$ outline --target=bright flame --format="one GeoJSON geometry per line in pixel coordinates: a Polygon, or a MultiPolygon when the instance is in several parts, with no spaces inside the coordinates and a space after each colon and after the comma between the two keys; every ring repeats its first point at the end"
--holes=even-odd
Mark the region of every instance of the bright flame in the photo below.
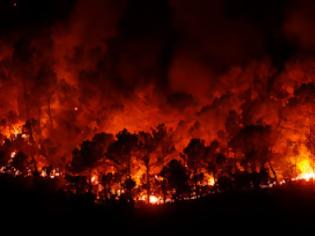
{"type": "Polygon", "coordinates": [[[14,151],[10,154],[11,159],[12,158],[16,158],[15,157],[17,153],[14,151]]]}
{"type": "Polygon", "coordinates": [[[307,181],[308,181],[312,179],[315,179],[315,174],[311,164],[309,160],[307,159],[303,159],[305,160],[301,160],[298,164],[297,162],[297,167],[300,172],[300,174],[294,179],[299,180],[303,179],[307,181]]]}
{"type": "Polygon", "coordinates": [[[208,185],[210,186],[214,186],[215,185],[215,181],[213,176],[211,176],[208,180],[208,185]]]}
{"type": "Polygon", "coordinates": [[[92,185],[98,185],[99,184],[98,180],[98,176],[94,174],[92,175],[90,180],[92,185]]]}
{"type": "Polygon", "coordinates": [[[160,202],[159,198],[153,195],[152,194],[149,198],[149,203],[154,205],[159,203],[160,202]]]}
{"type": "Polygon", "coordinates": [[[50,175],[50,178],[53,179],[60,176],[60,174],[59,169],[53,169],[50,175]]]}
{"type": "Polygon", "coordinates": [[[10,139],[12,136],[17,137],[17,135],[22,133],[22,129],[23,129],[24,122],[20,121],[17,122],[13,124],[7,125],[0,127],[0,133],[4,135],[5,137],[10,139]]]}
{"type": "Polygon", "coordinates": [[[44,178],[47,177],[47,172],[44,170],[43,169],[40,175],[40,176],[44,178]]]}
{"type": "Polygon", "coordinates": [[[309,160],[307,159],[305,159],[301,161],[297,164],[298,169],[300,170],[302,174],[309,173],[313,172],[313,168],[312,168],[309,160]]]}
{"type": "Polygon", "coordinates": [[[300,175],[295,179],[302,179],[308,181],[315,179],[315,173],[305,173],[300,175]]]}
{"type": "MultiPolygon", "coordinates": [[[[163,203],[163,199],[160,197],[154,195],[150,195],[149,200],[149,204],[154,205],[158,205],[163,203]]],[[[140,201],[147,202],[148,198],[147,199],[147,194],[144,193],[140,195],[138,199],[138,201],[140,201]]]]}

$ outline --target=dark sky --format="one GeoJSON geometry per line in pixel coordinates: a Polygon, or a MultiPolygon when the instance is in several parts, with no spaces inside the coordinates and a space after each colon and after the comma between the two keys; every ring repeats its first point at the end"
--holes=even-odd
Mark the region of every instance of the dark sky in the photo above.
{"type": "Polygon", "coordinates": [[[295,56],[312,54],[315,43],[315,35],[313,28],[315,21],[313,12],[315,5],[312,0],[258,0],[254,1],[248,0],[149,0],[93,0],[89,1],[79,0],[0,0],[0,34],[2,38],[10,41],[12,35],[32,36],[48,29],[53,29],[63,24],[69,31],[74,24],[83,29],[80,37],[106,38],[107,43],[114,37],[115,44],[123,44],[130,41],[147,42],[141,46],[141,50],[147,50],[146,47],[159,47],[161,52],[159,56],[158,63],[167,70],[175,51],[179,54],[184,54],[201,61],[215,70],[221,71],[232,65],[245,63],[249,60],[270,57],[275,67],[281,68],[286,61],[295,56]]]}
{"type": "Polygon", "coordinates": [[[47,0],[43,1],[37,0],[0,0],[1,22],[2,29],[9,30],[15,30],[24,27],[31,28],[29,27],[41,26],[49,24],[52,24],[58,20],[62,20],[70,14],[71,10],[75,4],[75,0],[47,0]]]}
{"type": "MultiPolygon", "coordinates": [[[[216,49],[207,48],[210,52],[208,60],[211,60],[211,53],[215,57],[212,59],[230,63],[241,60],[249,56],[256,56],[267,53],[273,57],[276,63],[280,62],[290,56],[299,46],[303,47],[308,45],[297,45],[298,43],[313,44],[307,40],[303,40],[304,35],[291,38],[286,34],[286,25],[295,12],[301,11],[306,20],[305,25],[314,23],[307,14],[308,9],[314,9],[312,1],[259,0],[255,1],[247,0],[236,1],[232,0],[193,0],[153,0],[149,1],[141,0],[120,1],[125,9],[119,26],[121,33],[124,37],[145,37],[149,34],[161,34],[173,27],[177,34],[178,40],[182,43],[197,43],[196,38],[204,37],[211,44],[216,44],[216,49]],[[230,49],[230,55],[225,56],[226,43],[235,49],[230,49]],[[235,48],[243,47],[245,56],[235,48]],[[216,58],[216,53],[222,54],[221,58],[216,58]],[[229,42],[225,42],[227,37],[229,42]]],[[[66,21],[78,4],[78,0],[0,0],[0,17],[1,34],[18,30],[37,30],[43,27],[52,26],[56,23],[66,21]]],[[[304,34],[303,29],[293,29],[293,33],[304,34]]],[[[88,2],[92,5],[98,0],[88,2]]],[[[91,13],[90,18],[96,17],[91,13]]]]}

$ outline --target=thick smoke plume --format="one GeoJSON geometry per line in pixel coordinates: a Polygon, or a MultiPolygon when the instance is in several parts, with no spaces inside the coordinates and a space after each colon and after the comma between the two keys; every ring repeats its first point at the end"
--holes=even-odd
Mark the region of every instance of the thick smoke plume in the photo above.
{"type": "MultiPolygon", "coordinates": [[[[149,131],[163,123],[170,129],[175,147],[180,152],[187,146],[192,138],[201,138],[208,146],[216,139],[229,156],[246,155],[243,145],[248,142],[247,137],[254,137],[249,143],[254,146],[268,135],[268,151],[274,162],[283,165],[302,152],[312,152],[308,140],[313,129],[315,86],[313,49],[315,44],[315,36],[311,34],[315,21],[312,13],[315,6],[311,1],[251,1],[187,0],[91,0],[45,1],[45,7],[41,1],[18,0],[14,1],[1,1],[0,80],[0,113],[2,134],[10,127],[28,121],[32,123],[34,142],[39,143],[43,151],[42,155],[55,165],[66,166],[72,157],[72,151],[85,140],[92,140],[95,134],[105,132],[115,135],[125,128],[131,132],[149,131]]],[[[260,151],[266,150],[257,144],[260,151]]]]}

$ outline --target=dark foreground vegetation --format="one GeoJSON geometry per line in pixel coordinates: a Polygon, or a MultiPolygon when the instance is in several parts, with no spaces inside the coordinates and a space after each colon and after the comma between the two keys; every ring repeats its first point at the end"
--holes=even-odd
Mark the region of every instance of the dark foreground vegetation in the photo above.
{"type": "Polygon", "coordinates": [[[202,199],[191,201],[180,202],[168,205],[154,206],[137,205],[131,206],[122,202],[114,202],[106,206],[94,204],[92,198],[87,195],[77,196],[72,196],[60,191],[55,190],[55,183],[40,180],[27,182],[16,178],[1,177],[0,182],[1,191],[0,200],[2,230],[15,231],[20,230],[25,233],[40,234],[45,235],[45,232],[54,232],[60,235],[66,232],[83,232],[87,230],[91,233],[99,231],[98,235],[110,235],[124,233],[130,233],[140,235],[149,235],[159,233],[164,236],[170,233],[191,233],[200,235],[204,231],[207,236],[215,232],[225,233],[229,232],[256,235],[256,233],[267,233],[271,235],[275,232],[293,232],[300,233],[315,229],[314,217],[315,211],[315,189],[312,183],[300,182],[286,184],[276,188],[245,192],[229,192],[222,194],[218,194],[202,199]]]}

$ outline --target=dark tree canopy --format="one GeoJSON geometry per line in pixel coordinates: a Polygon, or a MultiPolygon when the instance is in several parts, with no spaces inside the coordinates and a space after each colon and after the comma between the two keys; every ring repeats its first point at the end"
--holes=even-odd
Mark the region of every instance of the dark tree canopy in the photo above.
{"type": "Polygon", "coordinates": [[[253,168],[256,161],[262,165],[267,162],[270,157],[270,148],[272,145],[273,139],[273,135],[272,130],[270,126],[256,125],[251,125],[245,127],[241,129],[237,135],[230,141],[230,146],[238,153],[242,154],[245,158],[244,160],[245,164],[250,164],[253,168]]]}
{"type": "Polygon", "coordinates": [[[27,160],[28,158],[26,154],[22,152],[18,152],[14,157],[12,162],[12,166],[16,169],[23,173],[26,171],[28,165],[27,164],[27,160]]]}
{"type": "Polygon", "coordinates": [[[96,135],[95,135],[92,141],[85,141],[81,144],[80,148],[76,148],[73,152],[72,157],[71,167],[76,171],[82,171],[94,165],[100,160],[105,157],[106,152],[108,147],[113,141],[113,137],[111,134],[101,133],[96,135]]]}
{"type": "Polygon", "coordinates": [[[107,154],[108,158],[112,160],[117,163],[123,163],[125,162],[129,159],[137,144],[137,137],[136,135],[129,132],[128,130],[124,129],[123,131],[119,132],[116,136],[116,140],[108,147],[107,154]]]}
{"type": "Polygon", "coordinates": [[[179,200],[188,190],[189,189],[188,180],[188,176],[186,168],[180,162],[176,160],[173,160],[169,162],[169,164],[165,167],[164,167],[161,173],[161,176],[165,178],[167,182],[168,187],[170,191],[175,190],[175,192],[174,196],[175,200],[179,200]]]}
{"type": "Polygon", "coordinates": [[[204,166],[206,161],[207,153],[207,149],[203,140],[199,139],[192,139],[188,145],[184,150],[184,154],[187,156],[187,161],[188,167],[189,167],[196,171],[199,168],[204,166]]]}

